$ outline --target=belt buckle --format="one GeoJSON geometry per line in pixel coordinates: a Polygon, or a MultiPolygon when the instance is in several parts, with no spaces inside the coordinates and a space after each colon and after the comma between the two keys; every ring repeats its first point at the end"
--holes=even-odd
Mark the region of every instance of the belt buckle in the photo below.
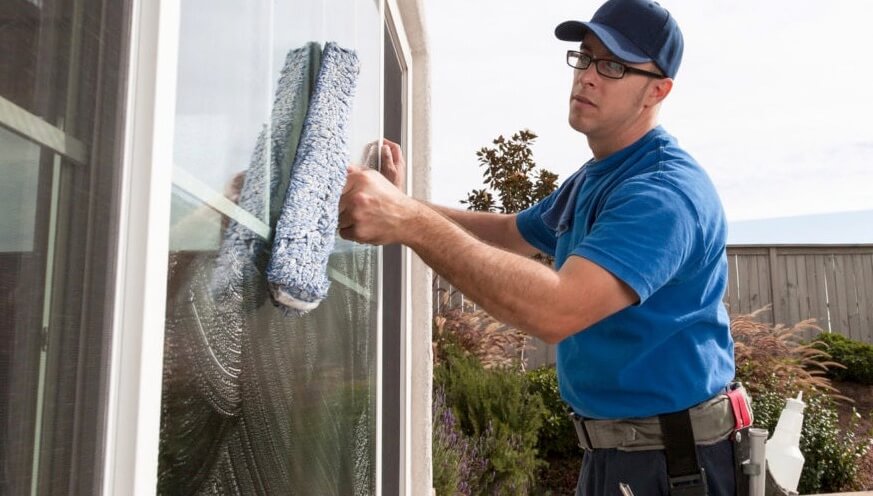
{"type": "Polygon", "coordinates": [[[673,477],[669,478],[670,496],[705,496],[708,492],[705,470],[701,467],[699,473],[689,475],[673,477]]]}
{"type": "Polygon", "coordinates": [[[580,447],[585,450],[593,450],[593,445],[591,441],[591,438],[588,432],[583,418],[574,412],[573,411],[570,415],[575,428],[580,447]]]}

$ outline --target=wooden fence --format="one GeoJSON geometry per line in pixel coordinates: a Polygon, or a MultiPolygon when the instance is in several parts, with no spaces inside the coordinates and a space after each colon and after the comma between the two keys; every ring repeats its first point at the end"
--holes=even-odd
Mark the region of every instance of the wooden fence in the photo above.
{"type": "MultiPolygon", "coordinates": [[[[759,315],[758,319],[773,324],[779,323],[789,325],[812,318],[825,330],[841,334],[855,340],[873,344],[873,245],[825,245],[795,246],[782,245],[778,246],[728,246],[729,278],[725,301],[730,314],[747,314],[771,304],[770,309],[759,315]]],[[[438,313],[448,308],[476,309],[461,294],[437,276],[434,281],[434,312],[438,313]]],[[[535,339],[526,357],[529,368],[555,361],[555,348],[535,339]]],[[[813,337],[810,330],[805,338],[813,337]]]]}

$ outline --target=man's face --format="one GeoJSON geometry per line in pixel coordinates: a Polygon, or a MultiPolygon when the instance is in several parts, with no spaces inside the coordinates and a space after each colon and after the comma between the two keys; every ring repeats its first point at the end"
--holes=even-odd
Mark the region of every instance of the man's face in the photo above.
{"type": "MultiPolygon", "coordinates": [[[[569,120],[571,127],[591,138],[597,138],[619,133],[635,123],[645,108],[645,98],[647,90],[654,79],[644,76],[627,72],[622,79],[609,79],[599,74],[593,62],[586,70],[575,69],[570,101],[569,120]]],[[[598,59],[608,59],[619,60],[608,51],[596,36],[588,32],[584,37],[580,50],[598,59]]],[[[625,64],[629,66],[655,72],[659,72],[655,65],[651,62],[642,64],[625,64]]]]}

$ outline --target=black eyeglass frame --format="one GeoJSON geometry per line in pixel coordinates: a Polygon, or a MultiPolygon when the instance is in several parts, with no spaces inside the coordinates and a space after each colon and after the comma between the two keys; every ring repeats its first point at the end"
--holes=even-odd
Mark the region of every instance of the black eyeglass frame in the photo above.
{"type": "Polygon", "coordinates": [[[659,79],[664,79],[668,76],[632,67],[613,59],[600,58],[596,58],[586,53],[574,50],[568,50],[566,56],[566,63],[572,68],[580,70],[587,70],[593,63],[597,71],[601,76],[611,79],[622,79],[626,74],[631,73],[659,79]],[[622,74],[616,77],[604,73],[600,66],[599,62],[607,62],[616,64],[622,67],[622,74]],[[575,65],[571,63],[571,56],[580,60],[584,57],[590,59],[587,65],[583,68],[575,65]]]}

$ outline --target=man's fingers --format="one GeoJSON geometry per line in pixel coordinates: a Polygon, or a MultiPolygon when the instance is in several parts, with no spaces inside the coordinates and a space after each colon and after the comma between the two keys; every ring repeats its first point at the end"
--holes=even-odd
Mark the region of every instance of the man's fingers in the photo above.
{"type": "Polygon", "coordinates": [[[388,144],[387,143],[382,145],[380,150],[382,163],[383,167],[387,165],[394,166],[394,162],[392,153],[388,144]]]}
{"type": "Polygon", "coordinates": [[[347,173],[346,182],[343,188],[342,193],[344,195],[348,193],[357,187],[359,180],[358,181],[359,173],[363,170],[355,165],[349,165],[347,169],[347,173]]]}
{"type": "Polygon", "coordinates": [[[403,160],[402,155],[402,151],[399,145],[389,140],[385,140],[385,143],[388,147],[391,154],[391,158],[393,163],[397,165],[401,164],[403,160]]]}
{"type": "Polygon", "coordinates": [[[353,240],[352,237],[352,227],[347,227],[345,228],[341,228],[339,231],[340,236],[344,239],[349,240],[353,240]]]}
{"type": "Polygon", "coordinates": [[[338,228],[343,229],[350,227],[354,224],[351,216],[348,212],[344,212],[340,214],[338,221],[338,228]]]}
{"type": "Polygon", "coordinates": [[[396,166],[389,146],[386,144],[381,147],[381,169],[383,173],[390,179],[396,174],[396,166]]]}

